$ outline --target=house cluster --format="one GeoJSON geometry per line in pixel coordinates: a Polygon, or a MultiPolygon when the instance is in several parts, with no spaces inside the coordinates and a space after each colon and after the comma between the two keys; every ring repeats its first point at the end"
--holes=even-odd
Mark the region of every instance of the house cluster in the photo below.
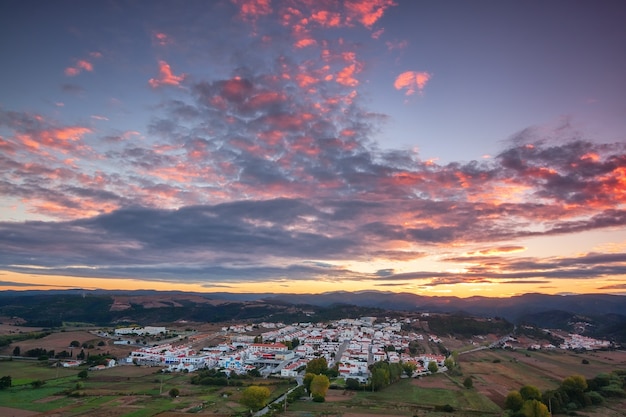
{"type": "Polygon", "coordinates": [[[604,340],[600,340],[588,337],[583,336],[578,334],[569,334],[564,341],[560,346],[561,349],[570,349],[577,350],[581,349],[588,350],[593,350],[609,348],[611,346],[611,342],[604,340]]]}
{"type": "Polygon", "coordinates": [[[230,372],[245,373],[252,369],[258,369],[262,372],[289,377],[296,377],[311,359],[324,357],[330,367],[337,365],[340,376],[367,382],[369,375],[369,365],[382,360],[393,362],[412,363],[416,364],[416,373],[425,373],[429,363],[434,361],[443,368],[445,357],[441,355],[409,355],[409,343],[414,340],[423,340],[423,334],[401,332],[402,322],[392,319],[376,323],[376,318],[364,317],[360,319],[344,319],[326,324],[303,323],[291,325],[280,323],[261,323],[256,329],[251,326],[229,326],[221,330],[230,337],[230,342],[196,351],[189,346],[162,345],[134,350],[127,359],[127,363],[165,366],[168,371],[192,371],[203,368],[218,368],[230,372]],[[258,327],[268,331],[259,334],[258,327]],[[255,329],[255,335],[245,334],[255,329]]]}
{"type": "Polygon", "coordinates": [[[165,327],[146,326],[144,327],[138,327],[116,328],[114,332],[116,336],[136,335],[143,336],[149,335],[153,336],[161,334],[166,334],[167,332],[165,327]]]}

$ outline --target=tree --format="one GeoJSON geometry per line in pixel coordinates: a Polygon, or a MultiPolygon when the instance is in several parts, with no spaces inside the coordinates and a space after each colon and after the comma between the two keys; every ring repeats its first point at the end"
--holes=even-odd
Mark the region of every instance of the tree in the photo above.
{"type": "Polygon", "coordinates": [[[573,375],[564,379],[561,384],[561,388],[566,392],[571,400],[580,407],[583,407],[589,404],[591,401],[585,397],[585,392],[588,388],[588,384],[584,376],[578,375],[573,375]]]}
{"type": "Polygon", "coordinates": [[[561,385],[568,393],[582,393],[587,389],[588,385],[586,380],[584,376],[578,375],[573,375],[564,379],[561,385]]]}
{"type": "Polygon", "coordinates": [[[80,342],[76,340],[74,340],[70,342],[70,347],[78,347],[80,346],[80,342]]]}
{"type": "Polygon", "coordinates": [[[450,370],[454,368],[455,363],[454,359],[450,356],[444,360],[444,366],[448,369],[450,370]]]}
{"type": "Polygon", "coordinates": [[[473,386],[473,378],[468,376],[463,382],[464,387],[468,389],[471,389],[473,386]]]}
{"type": "Polygon", "coordinates": [[[373,390],[378,390],[385,387],[385,386],[389,385],[390,381],[389,370],[386,368],[380,367],[376,367],[372,369],[371,378],[371,384],[373,390]]]}
{"type": "Polygon", "coordinates": [[[312,392],[310,390],[312,381],[315,376],[315,374],[311,373],[306,373],[304,378],[303,380],[303,384],[308,393],[312,392]]]}
{"type": "Polygon", "coordinates": [[[9,388],[11,387],[12,383],[12,379],[10,375],[8,375],[0,378],[0,389],[9,388]]]}
{"type": "Polygon", "coordinates": [[[536,387],[529,385],[524,385],[519,391],[523,400],[525,401],[532,400],[541,400],[542,396],[540,390],[536,387]]]}
{"type": "Polygon", "coordinates": [[[174,387],[175,388],[171,388],[168,393],[171,398],[175,398],[179,396],[180,392],[179,389],[174,387]]]}
{"type": "Polygon", "coordinates": [[[270,396],[270,390],[266,387],[257,386],[253,385],[246,388],[242,393],[240,402],[245,406],[253,410],[258,410],[262,408],[266,405],[268,400],[270,396]]]}
{"type": "Polygon", "coordinates": [[[346,381],[346,388],[352,390],[358,390],[360,387],[360,383],[357,379],[353,378],[347,378],[346,381]]]}
{"type": "Polygon", "coordinates": [[[437,362],[434,361],[430,361],[427,368],[430,373],[433,374],[438,372],[438,367],[437,362]]]}
{"type": "Polygon", "coordinates": [[[403,372],[402,364],[398,363],[391,363],[386,365],[388,365],[390,379],[390,383],[397,382],[400,378],[403,372]]]}
{"type": "Polygon", "coordinates": [[[13,350],[13,355],[16,356],[20,356],[21,350],[19,346],[15,346],[15,348],[13,350]]]}
{"type": "Polygon", "coordinates": [[[320,402],[324,401],[326,394],[330,385],[330,381],[326,375],[315,375],[311,381],[310,390],[312,396],[320,402]]]}
{"type": "Polygon", "coordinates": [[[411,377],[415,371],[417,367],[415,363],[407,362],[406,362],[402,364],[403,369],[405,373],[408,377],[411,377]]]}
{"type": "Polygon", "coordinates": [[[538,400],[534,399],[525,401],[521,409],[522,413],[527,417],[550,417],[550,413],[547,406],[538,400]]]}
{"type": "Polygon", "coordinates": [[[84,379],[88,378],[88,371],[86,370],[81,370],[77,375],[79,378],[84,379]]]}
{"type": "Polygon", "coordinates": [[[326,360],[324,357],[320,357],[311,360],[307,363],[306,370],[307,373],[311,373],[316,375],[323,374],[328,370],[328,365],[326,360]]]}
{"type": "Polygon", "coordinates": [[[505,400],[505,409],[511,410],[513,411],[517,411],[521,409],[524,403],[524,401],[521,395],[518,391],[513,391],[509,392],[505,400]]]}

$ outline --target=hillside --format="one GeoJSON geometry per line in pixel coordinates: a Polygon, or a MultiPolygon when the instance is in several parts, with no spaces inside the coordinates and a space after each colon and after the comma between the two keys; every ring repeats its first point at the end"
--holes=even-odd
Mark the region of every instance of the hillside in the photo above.
{"type": "Polygon", "coordinates": [[[456,297],[426,297],[414,294],[370,291],[358,292],[341,291],[321,294],[273,294],[195,293],[147,291],[88,291],[75,289],[66,291],[0,291],[0,317],[17,317],[33,326],[54,327],[66,322],[86,322],[99,325],[112,323],[135,322],[143,324],[164,323],[180,321],[219,322],[234,320],[262,321],[269,320],[290,322],[301,321],[320,321],[345,317],[392,314],[398,312],[458,313],[481,317],[499,317],[515,324],[528,323],[543,327],[561,329],[597,337],[606,337],[621,343],[626,342],[626,297],[600,294],[558,296],[539,294],[528,294],[507,298],[472,297],[464,299],[456,297]]]}

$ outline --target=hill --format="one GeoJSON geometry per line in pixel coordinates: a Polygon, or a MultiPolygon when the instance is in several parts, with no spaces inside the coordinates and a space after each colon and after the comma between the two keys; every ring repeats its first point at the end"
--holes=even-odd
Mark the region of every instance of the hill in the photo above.
{"type": "Polygon", "coordinates": [[[219,322],[235,320],[260,321],[267,320],[291,322],[302,321],[320,321],[345,317],[392,314],[393,312],[430,313],[459,313],[482,317],[501,317],[514,324],[526,323],[613,339],[622,343],[626,342],[626,296],[595,294],[561,296],[540,294],[528,294],[507,298],[473,297],[469,298],[447,297],[427,297],[414,294],[373,291],[350,292],[342,291],[318,294],[261,294],[160,292],[156,291],[89,291],[76,289],[64,291],[0,291],[0,317],[18,317],[33,326],[54,327],[64,322],[86,322],[100,325],[113,323],[134,322],[143,324],[170,323],[178,321],[219,322]]]}

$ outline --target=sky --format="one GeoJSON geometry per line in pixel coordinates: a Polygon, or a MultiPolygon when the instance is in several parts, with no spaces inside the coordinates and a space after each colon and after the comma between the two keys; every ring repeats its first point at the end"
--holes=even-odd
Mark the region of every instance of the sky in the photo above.
{"type": "Polygon", "coordinates": [[[304,0],[68,1],[0,0],[0,290],[80,288],[297,293],[374,290],[433,295],[506,297],[531,292],[551,294],[599,293],[626,294],[626,6],[623,1],[520,1],[304,0]]]}

